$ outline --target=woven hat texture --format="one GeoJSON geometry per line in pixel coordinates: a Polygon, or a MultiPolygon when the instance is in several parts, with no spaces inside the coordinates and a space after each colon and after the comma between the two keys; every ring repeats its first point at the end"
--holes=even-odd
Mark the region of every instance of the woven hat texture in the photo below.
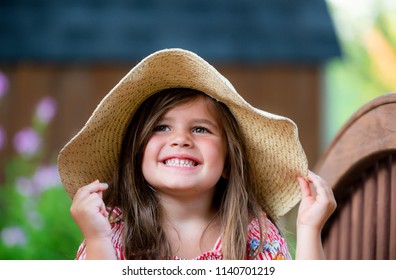
{"type": "Polygon", "coordinates": [[[207,62],[194,53],[181,49],[164,49],[148,56],[139,63],[104,97],[82,129],[63,147],[58,156],[58,168],[61,179],[71,199],[79,188],[97,179],[103,182],[110,182],[118,159],[124,130],[131,115],[146,98],[164,89],[185,87],[199,90],[227,105],[237,120],[244,136],[246,143],[248,159],[253,170],[254,179],[259,188],[259,201],[275,218],[283,215],[300,201],[300,190],[296,177],[301,176],[306,177],[308,170],[307,159],[298,138],[298,132],[296,124],[290,119],[263,111],[253,107],[240,96],[228,80],[207,62]]]}

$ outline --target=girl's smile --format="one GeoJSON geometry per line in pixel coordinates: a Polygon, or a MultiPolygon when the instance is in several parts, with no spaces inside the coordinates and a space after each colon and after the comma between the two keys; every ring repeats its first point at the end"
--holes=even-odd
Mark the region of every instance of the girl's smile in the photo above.
{"type": "Polygon", "coordinates": [[[196,166],[199,164],[196,160],[188,158],[188,155],[187,157],[183,156],[176,156],[165,160],[164,163],[165,165],[173,167],[182,167],[191,168],[196,166]]]}
{"type": "Polygon", "coordinates": [[[199,97],[189,102],[179,105],[165,113],[158,124],[154,129],[153,133],[147,144],[144,154],[142,166],[144,176],[150,185],[160,192],[181,192],[186,193],[190,192],[195,193],[208,190],[213,188],[223,173],[226,154],[226,146],[224,136],[215,111],[207,97],[199,97]]]}

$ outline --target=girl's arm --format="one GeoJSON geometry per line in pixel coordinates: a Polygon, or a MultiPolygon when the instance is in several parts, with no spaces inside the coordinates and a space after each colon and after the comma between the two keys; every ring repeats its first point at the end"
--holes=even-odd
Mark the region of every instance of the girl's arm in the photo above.
{"type": "Polygon", "coordinates": [[[102,192],[107,189],[107,184],[103,184],[96,180],[90,184],[79,189],[74,197],[70,211],[72,216],[84,235],[86,248],[86,259],[116,259],[115,251],[111,239],[111,227],[105,205],[102,199],[102,192]]]}
{"type": "Polygon", "coordinates": [[[309,260],[318,259],[325,259],[321,238],[321,232],[325,223],[334,211],[336,207],[336,202],[332,190],[322,178],[310,171],[308,172],[308,182],[302,178],[298,178],[301,187],[302,197],[298,211],[297,222],[297,234],[296,259],[305,259],[309,260]],[[315,196],[314,196],[310,187],[310,182],[314,186],[315,196]]]}

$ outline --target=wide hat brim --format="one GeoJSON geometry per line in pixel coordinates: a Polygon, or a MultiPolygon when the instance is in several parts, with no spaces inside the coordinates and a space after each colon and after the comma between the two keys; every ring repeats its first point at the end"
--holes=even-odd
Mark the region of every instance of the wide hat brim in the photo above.
{"type": "Polygon", "coordinates": [[[131,70],[103,99],[97,107],[85,125],[61,150],[58,157],[58,168],[61,179],[68,194],[72,199],[79,188],[90,183],[98,178],[102,182],[110,182],[117,164],[124,131],[130,117],[141,103],[148,97],[164,89],[185,87],[198,90],[227,105],[237,120],[245,139],[248,159],[253,171],[254,179],[258,187],[258,198],[260,203],[267,212],[275,218],[284,215],[300,201],[300,188],[297,180],[297,176],[307,177],[308,167],[306,156],[299,141],[297,127],[294,122],[287,118],[256,109],[246,102],[236,91],[229,81],[207,62],[192,52],[180,49],[166,49],[154,53],[144,59],[131,70]]]}

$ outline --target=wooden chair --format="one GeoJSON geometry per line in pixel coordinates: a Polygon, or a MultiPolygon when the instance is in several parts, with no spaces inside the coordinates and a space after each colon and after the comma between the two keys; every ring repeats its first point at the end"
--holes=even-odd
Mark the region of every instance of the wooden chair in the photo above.
{"type": "Polygon", "coordinates": [[[315,172],[324,178],[332,186],[338,205],[337,209],[323,229],[323,242],[326,255],[329,259],[396,259],[396,93],[391,93],[376,98],[359,109],[340,130],[323,154],[314,168],[315,172]]]}

